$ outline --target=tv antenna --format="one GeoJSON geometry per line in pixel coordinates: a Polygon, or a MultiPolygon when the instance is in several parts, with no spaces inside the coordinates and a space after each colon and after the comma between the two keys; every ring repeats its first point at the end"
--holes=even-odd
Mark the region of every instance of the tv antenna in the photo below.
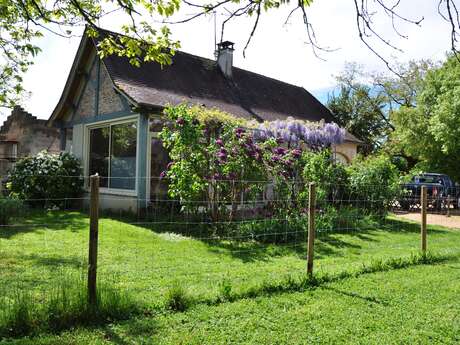
{"type": "Polygon", "coordinates": [[[217,58],[217,25],[217,21],[216,16],[217,18],[217,13],[215,9],[213,11],[214,29],[214,50],[215,58],[217,58]]]}

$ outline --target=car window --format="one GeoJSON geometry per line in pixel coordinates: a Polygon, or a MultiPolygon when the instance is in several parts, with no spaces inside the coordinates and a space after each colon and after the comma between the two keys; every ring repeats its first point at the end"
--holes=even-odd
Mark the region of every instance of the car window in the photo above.
{"type": "Polygon", "coordinates": [[[424,176],[416,176],[414,179],[416,183],[436,183],[443,184],[443,180],[438,176],[434,176],[426,175],[424,176]]]}

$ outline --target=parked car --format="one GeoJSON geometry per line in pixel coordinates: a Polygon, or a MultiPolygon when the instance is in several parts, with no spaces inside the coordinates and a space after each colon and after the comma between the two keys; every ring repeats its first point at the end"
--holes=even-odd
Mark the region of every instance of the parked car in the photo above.
{"type": "Polygon", "coordinates": [[[452,180],[448,175],[435,173],[426,173],[417,175],[412,178],[411,182],[403,185],[403,196],[399,202],[401,208],[407,210],[416,205],[420,205],[421,191],[422,186],[427,186],[428,205],[440,210],[442,207],[446,207],[448,202],[448,197],[450,198],[449,202],[453,207],[458,208],[460,207],[460,187],[456,186],[452,180]]]}

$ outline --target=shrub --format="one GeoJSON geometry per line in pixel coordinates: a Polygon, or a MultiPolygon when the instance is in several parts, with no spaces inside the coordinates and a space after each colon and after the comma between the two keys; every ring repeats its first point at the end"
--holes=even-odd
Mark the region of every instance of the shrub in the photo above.
{"type": "Polygon", "coordinates": [[[307,217],[304,213],[299,215],[288,215],[283,218],[269,218],[235,223],[231,229],[228,225],[227,228],[227,235],[234,236],[243,240],[252,240],[261,243],[272,243],[276,244],[287,243],[294,243],[305,240],[307,221],[307,217]]]}
{"type": "Polygon", "coordinates": [[[399,179],[399,174],[398,170],[388,157],[381,155],[364,158],[357,158],[354,163],[347,168],[349,174],[350,196],[351,204],[362,208],[364,207],[371,211],[379,213],[385,212],[389,204],[397,197],[400,192],[399,179]]]}
{"type": "Polygon", "coordinates": [[[167,107],[164,114],[170,125],[164,126],[160,135],[163,145],[168,151],[171,161],[166,170],[162,172],[161,177],[167,178],[169,196],[180,200],[183,210],[204,211],[214,220],[232,220],[239,216],[238,205],[243,197],[245,201],[259,201],[269,182],[273,197],[273,210],[289,214],[298,211],[300,205],[297,201],[304,186],[301,180],[301,153],[306,149],[317,151],[343,140],[344,131],[334,124],[328,123],[310,123],[289,118],[285,120],[262,123],[253,123],[234,118],[230,115],[199,107],[188,108],[185,104],[175,107],[167,107]],[[202,205],[194,201],[205,201],[202,205]],[[286,208],[286,200],[290,202],[286,208]]]}
{"type": "Polygon", "coordinates": [[[318,214],[316,220],[316,228],[317,232],[332,232],[355,231],[372,229],[378,227],[377,218],[372,213],[362,209],[348,205],[339,208],[331,206],[324,207],[318,214]]]}
{"type": "Polygon", "coordinates": [[[10,223],[11,219],[15,216],[20,215],[24,207],[22,201],[16,198],[0,198],[0,225],[6,225],[10,223]]]}
{"type": "Polygon", "coordinates": [[[29,200],[29,203],[35,205],[42,205],[46,207],[53,206],[57,206],[62,207],[68,205],[66,199],[71,199],[80,197],[83,192],[83,184],[82,169],[79,160],[69,153],[51,154],[43,151],[35,156],[23,158],[17,162],[15,166],[9,174],[7,180],[7,188],[12,196],[25,200],[29,200]]]}
{"type": "Polygon", "coordinates": [[[304,152],[302,157],[303,173],[303,179],[306,183],[315,182],[317,186],[316,189],[316,194],[317,202],[321,202],[326,200],[330,202],[334,202],[340,200],[347,193],[348,185],[348,174],[344,165],[340,163],[334,163],[332,159],[330,150],[324,150],[320,152],[304,152]]]}

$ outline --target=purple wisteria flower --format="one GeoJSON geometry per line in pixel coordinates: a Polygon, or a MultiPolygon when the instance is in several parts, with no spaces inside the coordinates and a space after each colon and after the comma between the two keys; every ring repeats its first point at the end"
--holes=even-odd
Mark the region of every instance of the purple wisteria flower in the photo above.
{"type": "Polygon", "coordinates": [[[277,147],[273,149],[273,152],[279,155],[285,155],[287,151],[285,148],[281,147],[277,147]]]}
{"type": "Polygon", "coordinates": [[[220,160],[221,161],[225,161],[227,159],[227,155],[225,153],[221,152],[220,151],[217,155],[220,160]]]}
{"type": "Polygon", "coordinates": [[[174,164],[174,162],[169,162],[167,165],[167,170],[170,170],[174,164]]]}
{"type": "Polygon", "coordinates": [[[223,147],[221,147],[217,154],[217,156],[221,163],[222,163],[226,162],[227,158],[227,152],[225,148],[223,147]]]}
{"type": "Polygon", "coordinates": [[[159,179],[163,179],[167,176],[167,172],[165,171],[163,171],[161,172],[159,177],[161,178],[159,179]]]}
{"type": "Polygon", "coordinates": [[[176,120],[176,124],[180,126],[181,126],[185,124],[185,120],[183,118],[179,118],[176,120]]]}
{"type": "Polygon", "coordinates": [[[219,139],[216,140],[216,144],[220,146],[223,146],[224,144],[223,140],[219,138],[219,139]]]}
{"type": "Polygon", "coordinates": [[[296,146],[303,142],[311,147],[324,147],[335,144],[341,144],[344,140],[345,130],[341,128],[335,123],[317,124],[313,124],[291,118],[289,118],[283,121],[278,120],[261,124],[254,130],[254,138],[260,142],[269,138],[275,138],[278,144],[285,143],[292,146],[296,146]]]}
{"type": "Polygon", "coordinates": [[[228,175],[228,179],[233,180],[237,179],[237,174],[234,172],[230,172],[228,175]]]}
{"type": "Polygon", "coordinates": [[[244,133],[245,133],[244,129],[239,127],[240,128],[236,128],[235,131],[235,133],[238,138],[241,138],[244,133]]]}
{"type": "Polygon", "coordinates": [[[293,157],[295,158],[299,158],[301,156],[302,152],[300,149],[294,149],[293,151],[292,149],[292,153],[291,151],[293,157]]]}

